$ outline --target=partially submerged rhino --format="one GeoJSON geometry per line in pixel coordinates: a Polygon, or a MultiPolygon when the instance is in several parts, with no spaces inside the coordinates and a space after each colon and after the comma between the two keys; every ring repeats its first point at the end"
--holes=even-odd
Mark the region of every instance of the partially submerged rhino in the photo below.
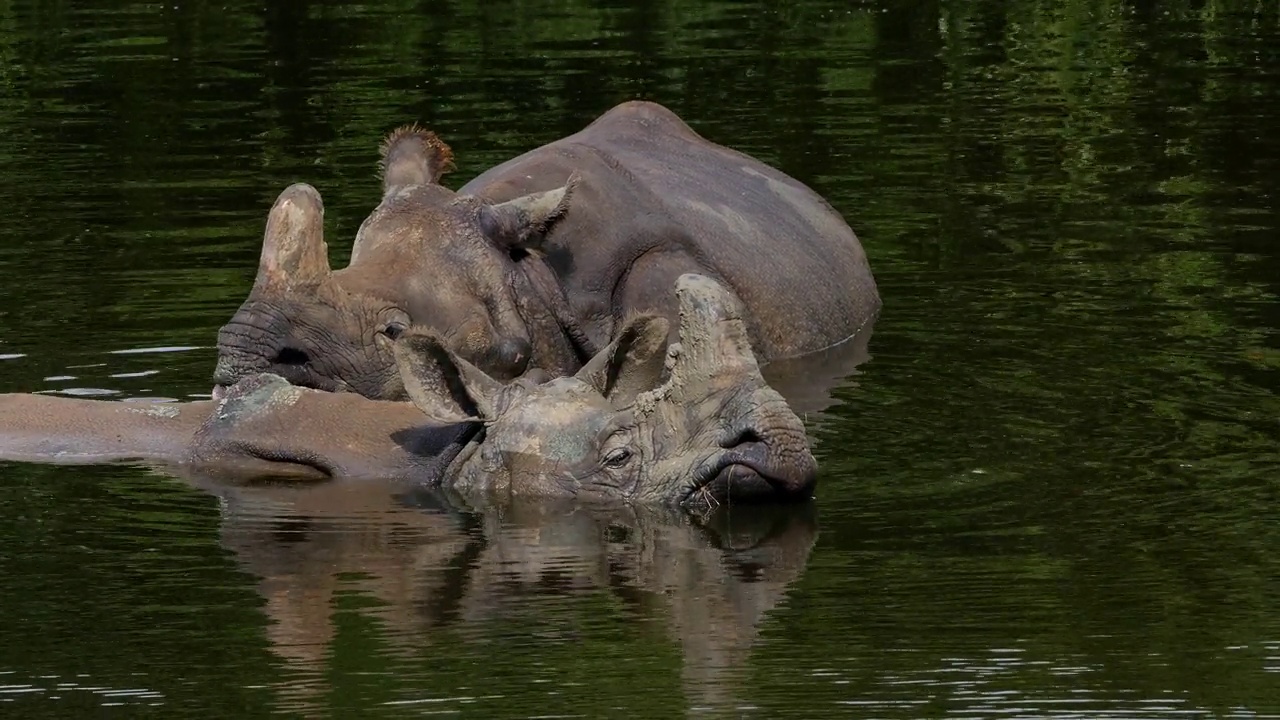
{"type": "Polygon", "coordinates": [[[585,129],[488,170],[455,193],[438,183],[453,161],[450,149],[431,132],[406,127],[390,135],[382,151],[384,198],[358,231],[348,267],[331,272],[323,232],[323,204],[314,188],[300,183],[281,193],[268,220],[257,279],[247,300],[219,333],[215,385],[221,388],[251,373],[273,372],[300,386],[356,392],[371,398],[400,399],[406,394],[389,348],[376,337],[396,338],[412,325],[425,325],[440,334],[449,350],[501,380],[511,379],[534,367],[555,375],[570,374],[618,334],[627,318],[644,312],[675,319],[674,281],[683,273],[700,273],[719,280],[743,302],[749,339],[761,363],[804,355],[841,343],[870,324],[881,304],[863,248],[843,218],[806,185],[752,158],[702,138],[668,109],[646,101],[617,105],[585,129]]]}
{"type": "Polygon", "coordinates": [[[504,385],[456,355],[429,331],[410,330],[389,346],[413,403],[371,400],[352,393],[333,393],[297,387],[269,373],[247,377],[228,389],[221,400],[174,404],[138,404],[24,395],[0,395],[0,459],[75,462],[136,459],[216,467],[241,472],[320,476],[410,476],[469,495],[596,497],[634,502],[705,503],[808,498],[814,488],[816,467],[801,422],[777,393],[764,383],[748,342],[740,305],[725,288],[703,276],[685,275],[676,282],[680,322],[677,345],[667,348],[668,320],[644,315],[627,322],[614,341],[573,375],[539,385],[524,379],[504,385]]]}

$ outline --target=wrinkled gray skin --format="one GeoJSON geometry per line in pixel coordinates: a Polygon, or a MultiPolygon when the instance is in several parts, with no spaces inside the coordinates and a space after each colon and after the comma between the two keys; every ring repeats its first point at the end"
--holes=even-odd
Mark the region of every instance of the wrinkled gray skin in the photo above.
{"type": "Polygon", "coordinates": [[[537,368],[553,376],[570,374],[617,335],[626,319],[641,313],[676,319],[672,284],[683,273],[701,273],[723,282],[744,304],[749,338],[760,362],[803,356],[845,341],[873,321],[881,303],[864,251],[851,229],[827,202],[803,184],[754,159],[704,139],[667,109],[649,102],[627,102],[612,109],[583,130],[492,168],[454,193],[438,183],[451,164],[451,151],[432,133],[412,127],[395,131],[383,147],[384,198],[359,229],[348,267],[331,272],[322,232],[323,208],[319,194],[307,184],[292,185],[280,195],[268,221],[257,279],[248,299],[219,334],[215,387],[257,372],[273,372],[298,385],[356,392],[371,398],[400,399],[405,395],[390,352],[376,337],[396,337],[411,325],[424,325],[442,336],[449,350],[503,381],[537,368]]]}
{"type": "Polygon", "coordinates": [[[0,459],[87,462],[134,458],[209,466],[256,474],[319,476],[412,476],[430,484],[442,484],[465,496],[597,498],[642,503],[713,504],[724,501],[767,501],[810,497],[817,470],[800,420],[763,380],[748,343],[740,305],[722,286],[702,276],[686,275],[677,280],[681,342],[667,349],[668,320],[646,315],[629,321],[613,342],[575,374],[538,385],[524,379],[505,385],[454,354],[434,334],[414,328],[389,346],[414,404],[299,388],[274,375],[251,376],[230,387],[220,401],[166,405],[105,402],[29,395],[0,395],[0,459]]]}

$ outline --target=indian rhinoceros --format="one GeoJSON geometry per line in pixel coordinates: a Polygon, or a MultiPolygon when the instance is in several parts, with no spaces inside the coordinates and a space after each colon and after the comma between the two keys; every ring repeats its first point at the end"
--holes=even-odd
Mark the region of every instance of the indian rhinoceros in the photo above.
{"type": "Polygon", "coordinates": [[[740,304],[726,289],[704,276],[684,275],[677,282],[680,322],[677,343],[668,347],[668,319],[649,315],[632,318],[608,346],[574,375],[538,384],[524,378],[503,384],[454,354],[437,336],[423,329],[408,330],[389,346],[413,402],[371,400],[354,393],[335,393],[299,387],[271,374],[250,375],[231,386],[220,400],[170,404],[108,402],[24,394],[0,395],[0,459],[75,462],[135,459],[216,467],[241,472],[333,477],[409,476],[468,495],[599,497],[636,502],[702,503],[803,498],[811,495],[817,471],[801,421],[763,380],[748,342],[740,304]]]}
{"type": "Polygon", "coordinates": [[[215,390],[251,373],[273,372],[301,386],[356,392],[371,398],[402,399],[405,393],[389,349],[374,338],[394,338],[412,325],[425,325],[440,334],[450,350],[499,379],[511,379],[534,367],[555,375],[570,374],[615,337],[632,314],[651,313],[675,319],[674,280],[684,273],[701,273],[723,282],[743,302],[749,339],[760,363],[801,356],[841,343],[872,322],[881,302],[864,250],[850,227],[824,199],[802,183],[753,158],[702,138],[670,110],[647,101],[619,104],[579,132],[533,150],[484,172],[455,193],[438,183],[452,165],[452,152],[435,134],[412,126],[391,133],[382,149],[383,198],[356,234],[348,267],[332,272],[323,235],[323,203],[315,188],[301,183],[282,191],[268,219],[257,278],[247,300],[219,333],[215,390]]]}

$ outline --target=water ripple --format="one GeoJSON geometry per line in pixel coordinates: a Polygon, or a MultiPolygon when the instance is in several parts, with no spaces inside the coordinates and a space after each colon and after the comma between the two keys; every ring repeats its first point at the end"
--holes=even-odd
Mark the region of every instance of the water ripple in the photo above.
{"type": "Polygon", "coordinates": [[[80,674],[64,680],[58,675],[43,675],[32,679],[27,683],[16,683],[18,671],[0,671],[0,703],[27,702],[34,698],[52,701],[74,702],[76,695],[87,694],[95,698],[100,707],[119,707],[133,705],[156,707],[164,705],[165,695],[158,691],[142,687],[126,687],[120,688],[95,684],[90,680],[88,675],[80,674]]]}

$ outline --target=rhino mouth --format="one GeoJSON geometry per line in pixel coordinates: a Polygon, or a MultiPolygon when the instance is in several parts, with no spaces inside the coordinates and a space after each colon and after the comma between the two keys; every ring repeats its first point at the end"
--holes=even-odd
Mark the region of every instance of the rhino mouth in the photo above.
{"type": "Polygon", "coordinates": [[[279,376],[292,385],[327,392],[350,392],[350,387],[342,381],[328,379],[310,372],[293,370],[289,368],[273,368],[250,373],[234,379],[221,373],[215,374],[211,391],[212,399],[216,401],[225,398],[229,390],[246,377],[267,373],[279,376]]]}
{"type": "Polygon", "coordinates": [[[684,504],[696,504],[734,502],[772,502],[809,499],[814,482],[813,467],[805,463],[791,467],[775,462],[767,446],[762,442],[752,442],[729,449],[711,458],[696,471],[693,485],[683,499],[684,504]]]}

